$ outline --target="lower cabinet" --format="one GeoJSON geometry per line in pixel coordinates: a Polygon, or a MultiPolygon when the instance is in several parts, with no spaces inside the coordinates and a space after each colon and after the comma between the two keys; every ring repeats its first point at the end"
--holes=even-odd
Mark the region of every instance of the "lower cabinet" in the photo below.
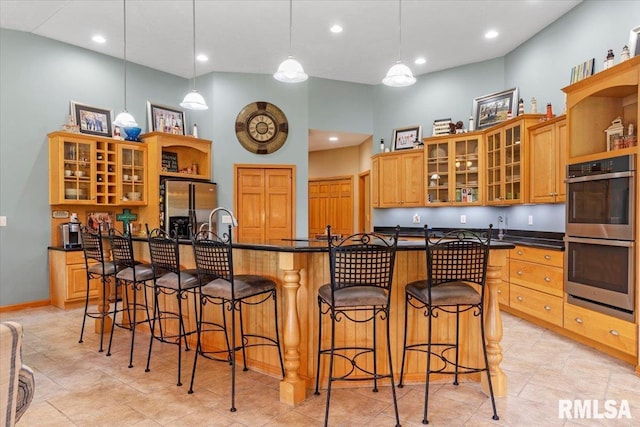
{"type": "MultiPolygon", "coordinates": [[[[50,292],[51,302],[54,306],[65,309],[79,306],[84,303],[86,292],[86,276],[84,256],[83,251],[73,251],[49,250],[49,260],[50,292]]],[[[99,280],[95,279],[90,282],[90,298],[98,298],[99,280]]]]}
{"type": "Polygon", "coordinates": [[[513,284],[510,285],[510,307],[545,321],[561,327],[563,324],[563,299],[560,297],[555,297],[548,294],[513,284]]]}
{"type": "Polygon", "coordinates": [[[564,328],[601,344],[612,348],[633,356],[637,356],[637,328],[636,324],[626,321],[581,307],[566,303],[564,306],[564,328]]]}

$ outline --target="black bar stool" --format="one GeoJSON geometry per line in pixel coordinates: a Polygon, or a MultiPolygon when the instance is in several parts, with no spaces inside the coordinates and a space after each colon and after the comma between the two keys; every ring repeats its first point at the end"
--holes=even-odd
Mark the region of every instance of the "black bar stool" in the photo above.
{"type": "Polygon", "coordinates": [[[331,282],[320,287],[318,291],[319,320],[318,335],[318,347],[315,394],[319,395],[320,356],[329,355],[329,375],[324,426],[328,425],[331,390],[333,381],[352,381],[373,380],[374,386],[373,391],[378,392],[378,381],[387,377],[390,381],[397,427],[400,423],[393,374],[389,318],[392,281],[399,227],[396,227],[393,237],[372,233],[364,233],[354,234],[341,240],[335,240],[331,233],[331,227],[327,226],[331,282]],[[344,319],[358,323],[373,322],[372,347],[365,346],[363,337],[358,337],[358,343],[336,347],[335,338],[336,323],[344,319]],[[387,373],[379,373],[377,366],[377,318],[385,321],[387,342],[386,350],[389,364],[387,373]],[[331,321],[331,343],[329,348],[322,348],[322,314],[329,314],[331,321]],[[334,376],[333,370],[335,356],[345,360],[352,366],[344,375],[334,376]],[[373,357],[373,373],[364,364],[369,354],[373,357]]]}
{"type": "MultiPolygon", "coordinates": [[[[129,368],[133,367],[133,356],[136,328],[138,324],[151,323],[152,318],[149,313],[149,308],[147,292],[147,287],[154,288],[148,284],[154,279],[153,270],[151,264],[145,264],[135,261],[134,257],[132,239],[130,233],[123,234],[113,228],[109,232],[109,239],[112,256],[119,269],[115,276],[116,294],[122,295],[127,300],[123,302],[123,311],[127,312],[128,323],[122,322],[113,324],[131,330],[131,338],[129,368]],[[144,303],[139,303],[137,298],[139,291],[143,291],[144,303]],[[145,317],[138,319],[137,314],[140,310],[145,317]],[[119,293],[118,288],[123,288],[119,293]],[[126,289],[130,287],[130,293],[126,289]]],[[[114,328],[112,328],[108,347],[107,356],[111,356],[111,350],[114,328]]],[[[113,312],[114,322],[118,303],[116,299],[113,312]]]]}
{"type": "Polygon", "coordinates": [[[83,320],[79,343],[83,343],[83,336],[87,317],[95,319],[100,319],[101,323],[100,330],[100,343],[99,352],[103,352],[103,341],[105,325],[105,320],[109,314],[108,310],[104,311],[90,311],[88,307],[90,296],[90,286],[91,280],[100,279],[101,285],[102,301],[107,305],[107,291],[110,278],[114,277],[118,269],[117,264],[106,256],[104,251],[101,230],[99,229],[97,233],[86,227],[82,227],[81,232],[81,237],[84,254],[87,280],[86,285],[85,303],[83,320]]]}
{"type": "Polygon", "coordinates": [[[196,328],[187,330],[185,326],[184,318],[183,303],[191,293],[193,299],[195,320],[197,325],[197,299],[196,294],[200,287],[196,269],[182,270],[180,266],[179,243],[177,238],[171,238],[164,230],[157,228],[151,231],[146,224],[150,257],[154,276],[154,313],[151,324],[151,334],[147,361],[146,372],[150,372],[150,363],[153,341],[157,340],[161,342],[174,344],[178,345],[178,378],[177,385],[181,386],[182,343],[184,343],[186,352],[189,348],[187,338],[197,332],[196,328]],[[177,303],[177,312],[172,311],[165,307],[160,307],[158,298],[161,294],[167,296],[175,296],[177,303]],[[176,333],[163,331],[163,323],[172,319],[178,322],[176,333]],[[160,332],[156,331],[157,324],[160,332]]]}
{"type": "Polygon", "coordinates": [[[493,420],[499,420],[497,413],[487,356],[484,323],[484,290],[492,228],[491,224],[485,233],[478,233],[468,230],[455,230],[439,235],[431,234],[425,224],[424,229],[426,248],[427,279],[407,283],[405,293],[405,314],[402,365],[398,387],[402,387],[405,359],[407,351],[417,351],[427,354],[427,365],[423,424],[428,424],[428,411],[429,381],[431,373],[454,374],[454,385],[458,386],[458,376],[462,374],[486,372],[493,412],[493,420]],[[470,367],[461,364],[459,360],[459,315],[469,310],[480,323],[484,367],[470,367]],[[432,320],[435,316],[442,319],[441,314],[456,314],[456,333],[455,342],[432,342],[432,320]],[[407,344],[408,311],[410,307],[425,314],[428,326],[427,342],[407,344]],[[432,356],[436,359],[439,365],[436,369],[432,369],[432,356]],[[478,290],[471,285],[477,285],[478,290]]]}
{"type": "Polygon", "coordinates": [[[235,372],[236,360],[235,355],[238,350],[242,350],[244,372],[247,368],[246,348],[258,346],[269,346],[274,348],[279,358],[282,376],[284,377],[284,367],[279,338],[276,284],[273,280],[257,275],[234,275],[232,251],[232,228],[229,224],[228,231],[221,237],[212,232],[204,231],[195,235],[192,241],[195,261],[201,286],[200,299],[200,315],[198,325],[198,338],[189,393],[193,393],[193,388],[198,356],[200,355],[208,359],[230,363],[232,376],[230,412],[235,412],[235,372]],[[249,333],[245,331],[243,319],[243,305],[255,306],[269,301],[273,301],[275,329],[275,337],[249,333]],[[209,351],[202,348],[202,334],[216,332],[225,334],[226,350],[215,350],[209,351]],[[205,306],[210,303],[222,308],[222,323],[205,320],[205,306]],[[236,346],[236,312],[239,318],[241,343],[236,346]],[[226,312],[231,312],[231,330],[227,328],[226,312]]]}

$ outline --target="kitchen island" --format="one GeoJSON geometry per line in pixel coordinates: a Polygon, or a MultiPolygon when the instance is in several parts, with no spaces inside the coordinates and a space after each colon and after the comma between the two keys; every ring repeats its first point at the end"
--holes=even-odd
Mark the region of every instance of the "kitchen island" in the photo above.
{"type": "MultiPolygon", "coordinates": [[[[271,278],[277,283],[278,301],[285,370],[285,376],[280,385],[280,401],[293,405],[304,400],[309,389],[314,386],[317,348],[318,314],[317,289],[330,281],[328,248],[326,242],[301,239],[270,244],[234,243],[234,269],[236,274],[258,274],[271,278]]],[[[402,342],[404,323],[404,288],[406,283],[426,277],[426,266],[424,241],[399,241],[393,280],[390,320],[392,356],[397,381],[402,353],[402,342]]],[[[515,245],[507,242],[492,242],[487,279],[485,328],[489,362],[495,396],[505,396],[507,391],[506,376],[499,366],[502,360],[500,341],[502,337],[502,325],[496,291],[502,276],[502,268],[507,266],[508,252],[515,245]]],[[[480,330],[477,320],[471,318],[472,313],[466,313],[460,317],[462,331],[460,356],[462,364],[483,366],[481,346],[479,340],[480,330]]],[[[278,357],[272,349],[253,347],[246,350],[249,368],[276,376],[280,370],[278,357]]],[[[272,314],[271,308],[258,306],[246,311],[245,322],[260,333],[270,334],[273,323],[269,318],[272,314]]],[[[405,383],[424,383],[426,367],[426,356],[410,354],[406,359],[405,383]]],[[[455,316],[435,318],[434,339],[455,337],[455,316]]],[[[426,336],[426,321],[422,314],[413,312],[409,317],[411,335],[408,339],[424,340],[426,336]]],[[[366,326],[343,322],[336,328],[336,343],[346,337],[351,340],[359,336],[366,326]]],[[[180,247],[181,264],[188,269],[195,266],[190,241],[183,241],[180,247]]],[[[137,260],[149,260],[146,241],[137,238],[134,243],[137,260]]],[[[329,359],[321,364],[321,386],[325,387],[329,359]]],[[[335,361],[335,373],[350,369],[346,362],[335,361]]],[[[378,352],[378,366],[386,366],[386,352],[378,352]]],[[[219,348],[221,343],[204,341],[203,345],[210,348],[219,348]]],[[[168,298],[163,304],[175,304],[175,298],[168,298]]],[[[480,381],[480,374],[465,376],[480,381]]],[[[380,339],[384,340],[384,328],[379,328],[380,339]]],[[[188,321],[192,326],[195,320],[188,314],[188,321]]],[[[215,317],[217,313],[207,313],[204,315],[215,317]]],[[[189,307],[188,313],[194,313],[193,307],[189,307]]],[[[432,375],[434,381],[442,377],[432,375]]],[[[328,327],[329,319],[323,316],[328,327]]],[[[350,383],[339,386],[354,386],[350,383]]],[[[330,340],[328,335],[322,339],[330,340]]]]}

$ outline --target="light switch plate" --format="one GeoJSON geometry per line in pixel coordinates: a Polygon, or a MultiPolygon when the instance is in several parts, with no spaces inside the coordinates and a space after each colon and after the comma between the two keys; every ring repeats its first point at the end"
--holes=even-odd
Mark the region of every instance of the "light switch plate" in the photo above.
{"type": "Polygon", "coordinates": [[[462,224],[466,224],[467,220],[467,216],[465,215],[460,215],[460,223],[462,224]]]}
{"type": "Polygon", "coordinates": [[[5,227],[7,224],[7,217],[5,216],[0,216],[0,227],[5,227]]]}
{"type": "Polygon", "coordinates": [[[221,222],[221,223],[226,224],[232,224],[232,219],[230,215],[222,215],[221,222]]]}

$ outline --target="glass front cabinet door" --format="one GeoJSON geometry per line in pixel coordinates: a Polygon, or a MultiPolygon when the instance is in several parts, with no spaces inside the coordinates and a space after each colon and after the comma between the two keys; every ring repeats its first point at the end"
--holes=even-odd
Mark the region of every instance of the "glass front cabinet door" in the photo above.
{"type": "Polygon", "coordinates": [[[147,172],[146,168],[147,160],[147,146],[138,143],[134,145],[124,144],[120,144],[119,154],[118,189],[118,196],[120,204],[129,205],[141,205],[146,204],[147,196],[146,186],[147,178],[147,172]]]}

